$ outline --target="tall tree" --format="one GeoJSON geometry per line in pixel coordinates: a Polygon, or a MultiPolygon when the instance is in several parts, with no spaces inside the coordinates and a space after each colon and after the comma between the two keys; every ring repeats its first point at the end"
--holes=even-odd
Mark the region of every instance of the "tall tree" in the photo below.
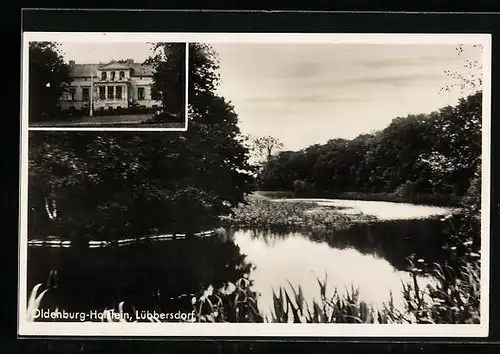
{"type": "Polygon", "coordinates": [[[269,162],[274,154],[278,152],[283,148],[283,144],[278,138],[271,136],[263,136],[261,137],[257,137],[253,139],[252,143],[253,147],[259,158],[265,159],[265,162],[269,162]]]}
{"type": "Polygon", "coordinates": [[[53,119],[57,109],[58,100],[71,82],[69,66],[64,63],[63,57],[58,44],[51,42],[29,42],[29,108],[30,120],[35,121],[53,119]]]}
{"type": "Polygon", "coordinates": [[[176,116],[183,117],[186,104],[185,94],[186,66],[186,43],[171,43],[167,44],[161,43],[157,43],[153,45],[153,55],[145,62],[154,66],[152,91],[153,99],[161,100],[164,112],[176,116]]]}

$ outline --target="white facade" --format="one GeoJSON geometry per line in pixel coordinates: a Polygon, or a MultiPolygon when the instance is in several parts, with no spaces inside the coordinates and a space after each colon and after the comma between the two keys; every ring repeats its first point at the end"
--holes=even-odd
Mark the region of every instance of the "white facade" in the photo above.
{"type": "Polygon", "coordinates": [[[151,86],[153,82],[153,69],[149,66],[133,62],[131,59],[124,62],[119,62],[113,61],[107,64],[76,64],[70,61],[71,75],[73,80],[68,89],[61,98],[60,102],[60,106],[62,110],[74,108],[78,110],[85,109],[89,109],[92,99],[94,111],[111,108],[126,108],[132,105],[147,107],[161,106],[161,102],[153,100],[151,94],[151,86]]]}

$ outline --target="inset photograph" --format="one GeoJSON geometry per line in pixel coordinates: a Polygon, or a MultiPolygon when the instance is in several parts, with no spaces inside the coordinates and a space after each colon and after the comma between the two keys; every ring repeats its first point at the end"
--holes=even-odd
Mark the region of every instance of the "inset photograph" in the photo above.
{"type": "Polygon", "coordinates": [[[29,128],[132,128],[166,128],[185,129],[187,104],[186,93],[186,43],[118,42],[73,42],[29,41],[28,60],[28,76],[24,83],[28,87],[25,93],[28,102],[29,128]]]}
{"type": "MultiPolygon", "coordinates": [[[[270,34],[207,35],[191,34],[178,40],[188,42],[189,128],[183,132],[119,131],[68,131],[25,129],[21,154],[19,332],[23,335],[216,336],[361,337],[485,337],[489,328],[489,234],[491,50],[490,36],[409,35],[290,36],[270,34]]],[[[76,72],[89,69],[83,64],[94,58],[103,62],[90,67],[97,74],[79,82],[92,84],[92,116],[77,119],[112,119],[119,116],[97,116],[99,102],[116,100],[117,88],[124,101],[156,103],[162,118],[181,112],[181,96],[175,88],[175,64],[184,61],[180,43],[144,45],[143,57],[132,57],[121,42],[105,52],[74,54],[76,72]],[[140,62],[153,63],[150,88],[133,80],[145,80],[140,62]],[[137,87],[144,87],[144,100],[137,99],[137,87]],[[110,57],[123,57],[125,61],[111,63],[110,57]]],[[[56,101],[67,109],[68,100],[56,101]]]]}

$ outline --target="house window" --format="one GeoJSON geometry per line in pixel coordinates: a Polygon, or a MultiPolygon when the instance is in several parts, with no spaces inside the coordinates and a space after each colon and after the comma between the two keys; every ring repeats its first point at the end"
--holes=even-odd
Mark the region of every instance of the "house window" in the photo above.
{"type": "Polygon", "coordinates": [[[74,88],[69,88],[69,99],[70,101],[74,101],[75,99],[76,93],[76,89],[74,88]]]}
{"type": "Polygon", "coordinates": [[[122,99],[122,86],[116,86],[116,99],[122,99]]]}
{"type": "Polygon", "coordinates": [[[120,80],[123,80],[125,77],[125,72],[124,71],[120,71],[119,74],[120,80]]]}
{"type": "Polygon", "coordinates": [[[106,72],[102,72],[101,75],[101,80],[104,81],[107,79],[107,74],[106,76],[107,73],[106,72]]]}
{"type": "Polygon", "coordinates": [[[109,74],[111,74],[111,80],[114,81],[115,79],[115,75],[117,74],[113,71],[109,74]]]}
{"type": "Polygon", "coordinates": [[[100,86],[99,89],[99,97],[101,100],[105,100],[106,96],[105,91],[105,86],[100,86]]]}
{"type": "Polygon", "coordinates": [[[82,100],[87,101],[89,100],[89,88],[85,87],[83,88],[82,89],[82,100]]]}
{"type": "Polygon", "coordinates": [[[113,99],[114,97],[114,86],[108,86],[108,99],[113,99]]]}
{"type": "Polygon", "coordinates": [[[144,89],[143,87],[139,87],[138,90],[138,100],[144,100],[144,89]]]}

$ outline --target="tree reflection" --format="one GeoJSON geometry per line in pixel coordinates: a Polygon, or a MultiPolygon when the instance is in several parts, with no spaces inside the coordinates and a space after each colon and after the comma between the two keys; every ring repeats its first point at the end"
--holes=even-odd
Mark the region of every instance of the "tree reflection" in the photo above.
{"type": "Polygon", "coordinates": [[[272,244],[274,239],[285,239],[298,233],[315,242],[327,242],[332,248],[340,249],[353,248],[364,254],[368,254],[383,258],[390,262],[397,270],[407,270],[409,265],[408,258],[412,257],[424,260],[426,264],[442,260],[447,256],[442,248],[445,244],[448,236],[445,223],[437,218],[423,220],[404,220],[378,221],[369,223],[352,225],[344,230],[330,230],[326,229],[316,230],[306,230],[282,228],[253,229],[251,234],[253,238],[261,238],[268,244],[272,244]]]}
{"type": "Polygon", "coordinates": [[[191,299],[210,285],[216,288],[220,287],[229,281],[233,282],[251,272],[252,267],[241,253],[239,247],[229,238],[223,238],[215,235],[207,238],[190,238],[178,240],[138,243],[126,246],[90,249],[80,248],[30,248],[28,252],[28,290],[38,283],[45,283],[48,274],[53,270],[57,270],[58,278],[43,303],[44,309],[64,309],[68,311],[89,311],[116,308],[121,301],[125,302],[125,311],[141,310],[182,311],[190,312],[192,308],[191,299]]]}

